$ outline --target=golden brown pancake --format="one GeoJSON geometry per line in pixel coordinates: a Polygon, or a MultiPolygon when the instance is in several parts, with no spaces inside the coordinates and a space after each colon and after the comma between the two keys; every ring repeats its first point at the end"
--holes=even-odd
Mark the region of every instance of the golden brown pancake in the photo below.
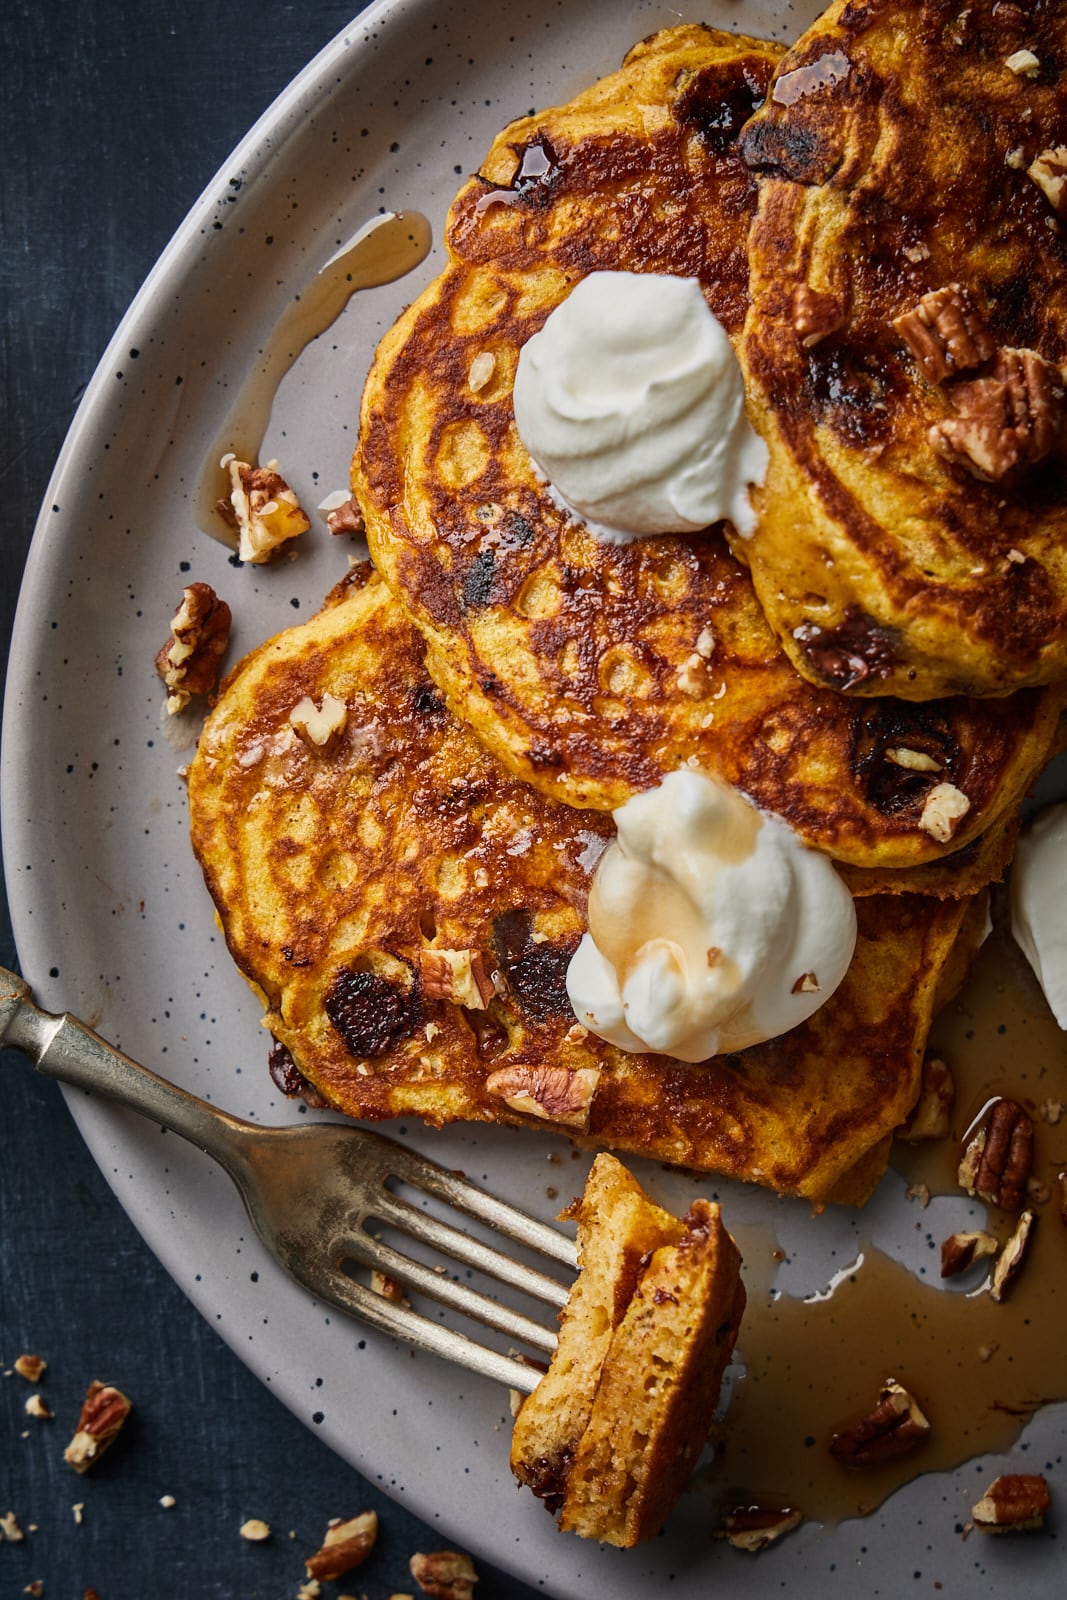
{"type": "Polygon", "coordinates": [[[761,177],[759,209],[750,238],[752,304],[739,350],[754,422],[770,446],[771,461],[754,538],[733,545],[752,570],[757,595],[784,649],[807,679],[854,694],[927,700],[958,693],[989,695],[1061,680],[1067,672],[1067,463],[1063,392],[1067,324],[1067,6],[1047,0],[1023,5],[997,0],[837,0],[782,60],[768,102],[741,137],[744,154],[761,177]]]}
{"type": "Polygon", "coordinates": [[[265,1024],[324,1100],[352,1116],[373,1119],[417,1115],[434,1124],[461,1119],[553,1129],[583,1143],[642,1153],[682,1167],[717,1171],[821,1202],[860,1163],[864,1181],[842,1193],[862,1200],[885,1165],[885,1137],[905,1118],[918,1093],[923,1048],[939,982],[974,900],[877,894],[857,900],[860,942],[839,991],[807,1023],[768,1044],[696,1065],[618,1051],[578,1027],[565,992],[566,967],[583,931],[591,870],[614,830],[610,817],[553,802],[506,771],[446,709],[424,666],[422,641],[382,581],[357,568],[316,617],[260,646],[227,678],[188,773],[193,842],[235,961],[265,1001],[265,1024]]]}
{"type": "Polygon", "coordinates": [[[556,507],[514,430],[511,391],[519,349],[583,275],[602,267],[696,275],[729,334],[738,336],[746,304],[745,238],[756,190],[735,144],[740,123],[763,95],[777,49],[699,27],[660,33],[631,53],[624,68],[563,108],[512,124],[452,206],[448,228],[450,264],[385,337],[366,386],[354,480],[375,561],[429,642],[428,666],[451,706],[510,769],[555,800],[609,810],[687,762],[729,781],[841,862],[890,871],[915,867],[969,844],[1013,808],[1048,754],[1058,708],[1038,691],[990,704],[957,699],[916,707],[898,699],[858,706],[799,679],[763,617],[747,571],[731,556],[720,529],[608,546],[556,507]],[[922,826],[924,800],[941,781],[960,789],[970,805],[951,838],[937,839],[922,826]]]}

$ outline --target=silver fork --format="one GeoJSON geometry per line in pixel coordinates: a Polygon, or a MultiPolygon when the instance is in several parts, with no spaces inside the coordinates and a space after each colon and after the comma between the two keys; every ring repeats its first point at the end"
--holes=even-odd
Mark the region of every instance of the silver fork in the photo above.
{"type": "Polygon", "coordinates": [[[254,1227],[272,1256],[316,1297],[401,1340],[528,1393],[541,1375],[536,1368],[387,1298],[345,1272],[346,1261],[377,1270],[402,1285],[549,1357],[555,1348],[556,1332],[510,1308],[390,1246],[367,1226],[374,1221],[558,1310],[567,1301],[567,1286],[401,1198],[387,1186],[391,1179],[452,1207],[461,1217],[484,1224],[510,1241],[575,1271],[577,1250],[570,1239],[424,1157],[364,1127],[320,1122],[302,1126],[268,1127],[239,1119],[201,1100],[131,1060],[71,1014],[53,1015],[37,1007],[24,980],[0,967],[0,1042],[25,1052],[43,1074],[111,1098],[185,1138],[214,1158],[234,1180],[254,1227]]]}

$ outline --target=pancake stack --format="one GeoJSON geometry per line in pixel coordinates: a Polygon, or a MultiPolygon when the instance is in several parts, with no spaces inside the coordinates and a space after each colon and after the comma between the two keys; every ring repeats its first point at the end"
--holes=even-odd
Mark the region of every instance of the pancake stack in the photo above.
{"type": "MultiPolygon", "coordinates": [[[[504,1121],[767,1185],[780,1193],[861,1203],[884,1170],[890,1139],[917,1099],[929,1021],[961,976],[985,920],[985,889],[1011,858],[1019,800],[1054,748],[1063,692],[1039,675],[1010,695],[965,698],[943,682],[923,701],[887,677],[857,699],[834,674],[806,674],[765,600],[758,562],[764,529],[730,547],[728,527],[607,546],[556,505],[516,435],[510,394],[519,350],[582,276],[603,268],[693,276],[740,352],[757,340],[759,303],[749,296],[749,229],[764,216],[760,109],[784,71],[776,45],[688,25],[644,40],[616,72],[563,107],[511,124],[450,208],[447,267],[383,340],[365,389],[353,478],[376,571],[357,567],[314,619],[255,650],[226,680],[189,774],[193,840],[236,963],[263,996],[268,1026],[299,1082],[353,1117],[504,1121]],[[609,810],[686,764],[733,783],[839,864],[856,899],[860,938],[846,981],[808,1022],[769,1043],[693,1065],[615,1049],[580,1027],[566,997],[565,970],[583,932],[591,873],[614,832],[609,810]],[[928,799],[939,783],[967,799],[949,829],[931,827],[928,799]]],[[[756,419],[772,446],[764,515],[785,495],[770,383],[756,419]]],[[[799,489],[793,507],[798,549],[823,537],[799,489]]]]}

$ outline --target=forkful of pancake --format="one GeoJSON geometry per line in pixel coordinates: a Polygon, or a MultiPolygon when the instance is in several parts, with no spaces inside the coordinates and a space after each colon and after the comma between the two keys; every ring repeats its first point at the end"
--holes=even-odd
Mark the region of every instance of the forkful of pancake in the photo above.
{"type": "MultiPolygon", "coordinates": [[[[381,342],[364,391],[353,481],[374,565],[356,566],[313,619],[255,649],[225,680],[188,773],[193,843],[235,961],[263,999],[276,1070],[290,1088],[356,1118],[509,1123],[826,1203],[863,1204],[885,1170],[892,1138],[917,1105],[930,1020],[958,987],[987,924],[988,891],[1012,859],[1021,800],[1058,746],[1067,675],[1067,249],[1067,175],[1064,7],[865,0],[832,6],[791,49],[698,25],[668,29],[636,45],[613,76],[503,131],[448,211],[446,266],[381,342]]],[[[737,1253],[714,1206],[672,1220],[601,1157],[577,1213],[582,1268],[551,1369],[518,1415],[513,1467],[577,1531],[625,1545],[656,1531],[707,1433],[744,1304],[737,1253]],[[612,1425],[642,1395],[629,1444],[612,1425]]]]}

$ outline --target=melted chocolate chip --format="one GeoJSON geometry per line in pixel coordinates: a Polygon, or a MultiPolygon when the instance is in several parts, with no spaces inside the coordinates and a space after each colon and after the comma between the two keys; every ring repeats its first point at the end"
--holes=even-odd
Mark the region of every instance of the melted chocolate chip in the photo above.
{"type": "Polygon", "coordinates": [[[740,136],[741,156],[752,171],[776,173],[789,180],[806,185],[820,185],[830,177],[839,164],[841,157],[837,142],[828,140],[823,131],[785,116],[781,120],[762,117],[748,125],[740,136]]]}
{"type": "Polygon", "coordinates": [[[341,969],[337,973],[323,1005],[327,1016],[354,1057],[373,1057],[383,1054],[412,1033],[421,1019],[421,1003],[418,989],[414,982],[408,990],[378,974],[364,970],[341,969]]]}
{"type": "Polygon", "coordinates": [[[951,700],[910,703],[888,698],[873,700],[855,708],[850,765],[860,788],[870,803],[887,816],[920,809],[926,795],[934,785],[958,776],[962,754],[953,726],[951,700]],[[889,751],[904,750],[931,758],[937,766],[927,772],[902,766],[890,758],[889,751]]]}
{"type": "Polygon", "coordinates": [[[527,910],[514,910],[503,913],[493,921],[494,950],[511,990],[528,1016],[535,1021],[545,1021],[570,1012],[571,1007],[566,988],[566,972],[579,940],[536,942],[533,938],[533,919],[527,910]]]}
{"type": "Polygon", "coordinates": [[[743,126],[763,103],[770,74],[770,64],[759,72],[754,62],[737,61],[731,64],[728,73],[718,64],[695,74],[675,103],[673,113],[677,121],[694,129],[716,155],[722,155],[734,145],[743,126]]]}
{"type": "Polygon", "coordinates": [[[274,1038],[268,1058],[268,1068],[271,1077],[277,1088],[289,1098],[300,1098],[312,1109],[324,1108],[328,1103],[298,1069],[288,1048],[280,1041],[274,1038]]]}
{"type": "Polygon", "coordinates": [[[853,607],[838,628],[824,629],[813,623],[804,623],[794,631],[794,636],[821,681],[840,691],[846,691],[869,679],[884,680],[898,662],[895,634],[853,607]]]}
{"type": "Polygon", "coordinates": [[[415,710],[422,715],[435,715],[441,713],[444,709],[444,702],[433,687],[427,684],[421,686],[415,690],[412,697],[415,710]]]}
{"type": "Polygon", "coordinates": [[[475,554],[464,576],[461,600],[461,606],[464,611],[482,607],[488,604],[495,574],[495,557],[492,549],[484,549],[475,554]]]}

